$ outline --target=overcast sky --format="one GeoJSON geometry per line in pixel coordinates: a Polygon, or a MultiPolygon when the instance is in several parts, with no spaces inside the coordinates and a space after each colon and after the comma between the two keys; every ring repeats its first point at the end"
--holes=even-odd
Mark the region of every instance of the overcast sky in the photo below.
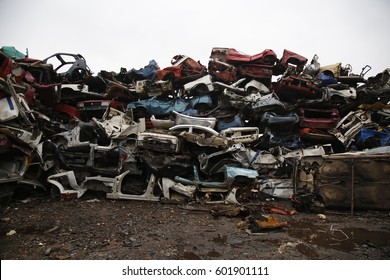
{"type": "Polygon", "coordinates": [[[283,0],[262,1],[258,0],[203,0],[191,1],[169,0],[148,0],[144,1],[122,0],[96,0],[92,1],[74,0],[59,1],[51,0],[0,0],[0,46],[13,46],[25,53],[28,47],[29,57],[43,59],[57,52],[80,53],[85,57],[90,68],[96,74],[101,70],[119,72],[121,67],[138,69],[144,67],[152,59],[156,60],[161,68],[169,66],[171,58],[178,53],[188,55],[206,65],[213,47],[230,47],[247,54],[255,54],[271,48],[280,59],[285,48],[311,59],[314,54],[318,55],[321,66],[338,62],[352,65],[354,73],[359,73],[366,64],[372,65],[372,69],[366,77],[373,76],[390,66],[390,40],[389,36],[390,18],[390,0],[329,0],[325,1],[283,0]]]}

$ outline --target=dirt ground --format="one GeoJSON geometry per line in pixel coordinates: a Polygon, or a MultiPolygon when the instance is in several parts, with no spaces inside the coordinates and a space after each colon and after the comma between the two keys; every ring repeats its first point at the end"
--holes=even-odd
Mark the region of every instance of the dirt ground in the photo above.
{"type": "Polygon", "coordinates": [[[121,260],[132,259],[175,260],[217,259],[230,260],[241,259],[266,259],[309,260],[322,259],[363,260],[367,259],[376,260],[390,259],[390,215],[388,211],[356,211],[352,217],[349,210],[327,210],[320,213],[296,213],[289,216],[270,212],[269,205],[292,210],[290,202],[259,202],[243,207],[194,203],[194,204],[177,204],[157,202],[110,200],[100,193],[87,192],[81,199],[69,201],[59,201],[46,194],[33,194],[23,198],[16,198],[0,207],[0,259],[5,260],[44,260],[48,259],[95,260],[121,260]],[[247,213],[236,209],[248,209],[266,218],[272,217],[283,226],[274,229],[249,232],[246,228],[248,217],[247,213]]]}

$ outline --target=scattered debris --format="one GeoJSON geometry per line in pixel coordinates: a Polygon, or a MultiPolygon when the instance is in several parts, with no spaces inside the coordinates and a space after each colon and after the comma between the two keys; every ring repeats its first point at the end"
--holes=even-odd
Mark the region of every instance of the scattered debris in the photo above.
{"type": "Polygon", "coordinates": [[[11,236],[17,233],[16,232],[15,230],[11,230],[5,234],[8,236],[11,236]]]}
{"type": "Polygon", "coordinates": [[[46,249],[45,248],[44,254],[45,256],[49,256],[52,251],[52,248],[50,247],[46,249]]]}
{"type": "Polygon", "coordinates": [[[299,245],[302,244],[302,241],[298,241],[294,242],[286,242],[286,243],[281,245],[278,249],[278,251],[280,254],[284,254],[287,249],[290,248],[295,248],[299,245]]]}
{"type": "Polygon", "coordinates": [[[322,220],[326,220],[327,218],[325,214],[317,214],[317,217],[322,220]]]}
{"type": "Polygon", "coordinates": [[[331,225],[330,230],[330,232],[333,237],[332,239],[338,241],[344,241],[349,239],[349,237],[345,232],[340,229],[338,229],[334,228],[334,225],[331,225]]]}
{"type": "Polygon", "coordinates": [[[269,216],[271,217],[267,217],[266,220],[256,220],[256,224],[259,228],[264,230],[269,229],[279,229],[288,224],[286,223],[288,222],[280,222],[273,216],[269,216]]]}

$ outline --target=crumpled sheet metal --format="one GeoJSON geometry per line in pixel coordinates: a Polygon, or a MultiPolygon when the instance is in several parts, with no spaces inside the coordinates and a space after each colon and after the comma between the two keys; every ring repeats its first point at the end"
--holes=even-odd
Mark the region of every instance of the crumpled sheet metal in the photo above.
{"type": "Polygon", "coordinates": [[[28,167],[28,156],[19,152],[14,150],[10,150],[9,152],[4,153],[0,153],[0,183],[17,182],[23,179],[25,174],[28,167]]]}
{"type": "Polygon", "coordinates": [[[147,187],[144,193],[140,195],[136,195],[126,194],[121,191],[124,178],[128,175],[130,171],[127,171],[113,178],[109,177],[97,176],[87,177],[80,183],[78,183],[74,171],[65,171],[49,176],[46,181],[56,187],[60,194],[61,198],[65,200],[75,198],[79,198],[89,189],[85,185],[94,181],[97,184],[101,184],[110,189],[111,190],[106,192],[106,197],[112,199],[120,199],[154,201],[159,201],[160,197],[154,195],[154,189],[156,182],[155,178],[153,174],[149,178],[147,187]]]}
{"type": "Polygon", "coordinates": [[[200,195],[204,197],[208,197],[210,193],[223,193],[219,200],[205,200],[206,203],[240,204],[237,198],[237,192],[240,187],[232,187],[231,189],[227,188],[234,185],[235,181],[254,181],[258,175],[257,171],[238,168],[228,168],[228,166],[225,174],[226,178],[225,182],[212,182],[200,181],[199,179],[191,180],[176,176],[174,180],[164,177],[159,180],[158,184],[163,193],[164,198],[171,200],[177,200],[182,201],[195,200],[197,195],[200,195]]]}
{"type": "Polygon", "coordinates": [[[231,166],[224,166],[224,178],[225,178],[223,182],[215,181],[210,181],[202,180],[199,176],[198,170],[194,172],[194,179],[190,179],[184,178],[177,176],[173,179],[178,182],[189,185],[194,185],[198,187],[200,191],[205,192],[226,192],[230,190],[234,185],[244,182],[254,182],[259,175],[257,171],[255,170],[237,167],[231,166]]]}
{"type": "Polygon", "coordinates": [[[146,188],[142,194],[127,194],[122,192],[122,186],[124,182],[126,176],[131,176],[130,172],[128,171],[127,171],[122,174],[116,177],[115,178],[111,191],[106,194],[106,197],[112,199],[136,200],[145,201],[160,201],[160,196],[155,195],[154,190],[155,190],[156,182],[156,178],[152,173],[148,179],[146,188]]]}
{"type": "Polygon", "coordinates": [[[251,152],[241,143],[237,143],[239,144],[235,144],[224,150],[216,152],[211,154],[207,154],[203,153],[198,156],[199,165],[202,172],[209,175],[217,173],[224,169],[224,165],[219,166],[222,169],[216,168],[217,164],[223,159],[227,159],[227,158],[231,159],[231,162],[236,162],[241,164],[245,168],[249,168],[252,157],[251,152]]]}
{"type": "Polygon", "coordinates": [[[225,140],[225,139],[218,135],[214,135],[208,136],[202,133],[198,133],[187,131],[183,131],[177,136],[182,138],[186,141],[197,144],[198,146],[205,147],[211,147],[222,148],[224,149],[229,147],[228,143],[225,140]]]}
{"type": "Polygon", "coordinates": [[[200,125],[188,124],[181,124],[173,126],[168,130],[172,131],[184,131],[193,132],[197,130],[202,132],[207,133],[214,136],[218,136],[219,134],[218,132],[213,129],[212,128],[200,125]]]}
{"type": "MultiPolygon", "coordinates": [[[[45,65],[37,59],[35,64],[24,57],[14,61],[5,58],[0,67],[0,132],[25,149],[19,150],[21,156],[13,162],[22,162],[27,155],[37,159],[33,164],[40,164],[46,171],[62,164],[60,155],[72,164],[63,164],[67,170],[58,177],[51,177],[52,184],[64,191],[78,191],[86,189],[98,174],[108,176],[95,181],[102,183],[111,198],[158,200],[155,179],[169,176],[172,181],[177,176],[182,185],[195,182],[197,192],[213,191],[215,196],[235,198],[235,192],[240,193],[240,181],[252,183],[274,197],[288,197],[288,180],[294,173],[293,164],[312,157],[320,158],[333,152],[322,144],[346,151],[388,144],[386,131],[381,129],[390,123],[387,110],[389,99],[389,69],[369,79],[365,85],[358,87],[357,82],[365,83],[363,69],[360,75],[346,73],[352,70],[339,64],[334,70],[334,78],[326,75],[331,68],[320,68],[317,54],[305,68],[306,58],[286,49],[279,60],[271,49],[252,56],[240,53],[230,48],[213,48],[209,63],[209,74],[203,65],[184,55],[175,56],[173,61],[174,67],[167,67],[159,74],[173,74],[176,78],[165,77],[166,81],[155,81],[159,68],[155,60],[139,71],[121,68],[120,73],[101,71],[98,77],[74,83],[86,74],[91,75],[83,57],[70,54],[75,60],[80,59],[86,73],[81,73],[74,67],[66,74],[59,77],[67,83],[57,83],[52,65],[45,65]],[[69,130],[78,114],[74,104],[63,104],[57,102],[62,99],[71,103],[77,99],[92,96],[106,100],[113,98],[118,101],[128,103],[126,113],[109,108],[103,116],[93,120],[93,125],[85,130],[69,130]],[[316,126],[319,122],[302,115],[302,121],[297,123],[297,113],[301,107],[317,115],[337,109],[342,119],[333,118],[331,126],[316,126]],[[52,153],[38,152],[43,139],[53,141],[52,153]],[[135,142],[148,135],[149,149],[143,149],[135,142]],[[234,174],[236,167],[250,170],[255,174],[242,176],[234,174]],[[73,116],[71,122],[65,118],[55,119],[66,110],[73,116]],[[156,143],[164,143],[172,146],[164,152],[156,143]],[[194,164],[200,169],[191,176],[191,169],[194,164]],[[39,113],[50,114],[45,123],[39,113]],[[317,149],[308,149],[311,144],[322,145],[317,149]],[[275,152],[278,147],[287,150],[281,154],[275,152]],[[155,176],[150,178],[150,184],[145,183],[150,172],[155,176]],[[271,83],[271,76],[283,75],[271,83]],[[185,73],[181,71],[194,70],[195,75],[185,73]],[[153,114],[164,119],[148,118],[153,114]],[[181,67],[187,60],[189,69],[181,67]],[[184,149],[175,149],[180,143],[184,149]],[[61,140],[55,141],[57,136],[63,136],[61,140]],[[36,103],[45,105],[40,107],[36,103]]],[[[317,164],[311,163],[304,166],[297,179],[312,190],[323,186],[319,174],[314,172],[317,164]]],[[[322,177],[327,173],[321,169],[322,177]]],[[[377,187],[375,179],[371,184],[377,187]]]]}
{"type": "MultiPolygon", "coordinates": [[[[57,188],[60,193],[61,197],[62,198],[66,200],[72,198],[72,197],[79,198],[88,190],[85,188],[83,188],[83,184],[81,182],[80,186],[73,171],[64,171],[50,176],[47,178],[47,182],[51,184],[57,188]]],[[[85,181],[88,181],[86,177],[85,181]]],[[[112,179],[111,182],[112,184],[112,179]]]]}
{"type": "Polygon", "coordinates": [[[141,118],[138,123],[135,122],[129,117],[124,113],[120,111],[113,108],[109,107],[103,117],[102,121],[95,119],[97,118],[92,118],[93,121],[102,128],[103,128],[109,138],[116,139],[124,139],[132,134],[138,135],[137,134],[146,130],[145,119],[141,118]]]}
{"type": "Polygon", "coordinates": [[[232,127],[224,130],[220,132],[221,137],[228,143],[240,143],[247,144],[255,142],[261,136],[259,133],[259,128],[257,127],[232,127]]]}
{"type": "Polygon", "coordinates": [[[137,140],[137,147],[143,149],[147,149],[156,151],[160,152],[173,153],[179,153],[181,148],[179,139],[176,136],[158,133],[146,132],[138,133],[137,140]]]}
{"type": "Polygon", "coordinates": [[[2,133],[9,136],[17,139],[23,143],[24,143],[30,146],[31,150],[35,150],[41,141],[43,134],[42,132],[38,130],[34,130],[30,131],[15,127],[3,124],[0,124],[0,133],[2,133]]]}
{"type": "Polygon", "coordinates": [[[339,153],[329,155],[305,156],[296,162],[296,168],[297,172],[294,176],[293,181],[297,199],[302,199],[306,193],[315,193],[319,195],[326,206],[347,208],[352,207],[360,209],[389,209],[390,190],[388,187],[390,183],[390,155],[388,147],[383,147],[361,152],[339,153]]]}
{"type": "Polygon", "coordinates": [[[209,117],[197,117],[181,114],[179,112],[173,111],[173,113],[175,116],[175,125],[196,125],[200,126],[207,127],[214,129],[215,125],[216,125],[217,119],[213,117],[207,118],[209,117]]]}
{"type": "Polygon", "coordinates": [[[3,123],[14,119],[18,117],[19,115],[19,110],[13,97],[12,96],[8,96],[1,99],[0,100],[0,122],[3,123]]]}
{"type": "Polygon", "coordinates": [[[158,182],[158,184],[163,193],[163,196],[167,199],[172,199],[172,192],[176,192],[188,198],[193,198],[195,193],[197,189],[197,187],[193,185],[185,185],[179,182],[175,182],[175,181],[169,178],[164,178],[163,176],[158,182]]]}
{"type": "Polygon", "coordinates": [[[344,146],[349,147],[352,142],[353,142],[354,138],[360,131],[364,127],[374,127],[378,125],[372,121],[371,117],[371,113],[365,111],[359,110],[357,111],[353,111],[348,114],[340,120],[334,129],[329,129],[328,132],[336,137],[344,146]]]}
{"type": "Polygon", "coordinates": [[[290,179],[266,179],[258,182],[259,190],[269,196],[282,199],[291,199],[291,198],[293,194],[293,187],[292,180],[290,179]]]}

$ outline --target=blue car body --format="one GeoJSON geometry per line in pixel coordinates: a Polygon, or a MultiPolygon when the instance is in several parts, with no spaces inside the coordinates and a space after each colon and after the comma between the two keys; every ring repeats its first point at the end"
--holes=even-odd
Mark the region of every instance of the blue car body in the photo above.
{"type": "Polygon", "coordinates": [[[147,64],[144,68],[137,70],[133,68],[126,73],[131,76],[136,76],[138,81],[139,80],[148,79],[148,80],[155,81],[157,77],[157,73],[159,69],[159,67],[156,61],[154,60],[150,60],[148,66],[147,64]]]}
{"type": "Polygon", "coordinates": [[[182,113],[190,109],[195,109],[201,105],[211,108],[213,107],[212,98],[208,95],[203,95],[201,96],[196,96],[186,99],[175,97],[170,98],[158,96],[143,100],[132,102],[127,105],[127,109],[139,109],[141,108],[147,111],[149,114],[157,116],[167,116],[171,114],[175,111],[179,113],[182,113]]]}

